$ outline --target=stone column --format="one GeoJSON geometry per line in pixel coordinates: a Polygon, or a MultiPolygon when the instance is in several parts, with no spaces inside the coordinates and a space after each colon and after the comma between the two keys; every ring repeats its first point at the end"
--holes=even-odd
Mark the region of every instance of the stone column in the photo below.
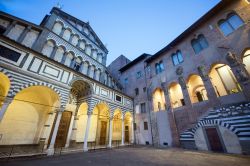
{"type": "Polygon", "coordinates": [[[76,107],[75,113],[73,117],[72,129],[70,130],[72,130],[70,136],[70,140],[69,144],[72,145],[70,144],[74,145],[76,142],[76,138],[77,126],[78,116],[77,118],[78,112],[78,110],[81,104],[78,104],[76,107]]]}
{"type": "Polygon", "coordinates": [[[205,66],[202,65],[197,68],[200,76],[201,77],[205,87],[207,94],[208,99],[210,103],[211,103],[215,106],[219,105],[220,103],[218,99],[212,83],[206,71],[206,70],[205,66]]]}
{"type": "Polygon", "coordinates": [[[31,29],[31,26],[29,26],[25,28],[17,40],[17,42],[22,43],[22,42],[27,34],[31,29]]]}
{"type": "Polygon", "coordinates": [[[56,52],[58,48],[58,46],[54,46],[54,47],[50,56],[51,59],[54,59],[56,52]]]}
{"type": "Polygon", "coordinates": [[[73,126],[74,122],[74,117],[76,116],[72,115],[69,128],[66,141],[65,148],[69,147],[70,143],[70,140],[73,126]]]}
{"type": "Polygon", "coordinates": [[[6,29],[6,30],[3,35],[6,36],[7,36],[9,32],[10,32],[12,28],[14,28],[17,23],[17,21],[13,21],[6,29]]]}
{"type": "Polygon", "coordinates": [[[14,99],[15,98],[10,98],[6,97],[4,100],[4,102],[1,108],[0,113],[0,122],[1,122],[3,118],[5,113],[7,110],[9,106],[12,102],[14,99]]]}
{"type": "Polygon", "coordinates": [[[74,69],[75,64],[76,62],[76,58],[74,57],[71,61],[70,68],[74,69]]]}
{"type": "Polygon", "coordinates": [[[184,80],[183,76],[180,76],[178,79],[180,85],[182,90],[183,96],[185,103],[186,106],[192,106],[192,104],[190,96],[187,88],[188,88],[186,84],[185,79],[184,80]]]}
{"type": "Polygon", "coordinates": [[[168,110],[172,110],[172,107],[170,98],[167,84],[166,83],[162,83],[162,86],[161,84],[164,93],[165,101],[165,110],[168,111],[168,110]]]}
{"type": "Polygon", "coordinates": [[[113,128],[113,117],[110,118],[109,127],[109,142],[108,147],[111,148],[112,148],[112,134],[113,130],[112,132],[113,128]]]}
{"type": "Polygon", "coordinates": [[[85,131],[84,142],[83,151],[86,152],[88,151],[88,138],[91,121],[91,118],[92,112],[88,112],[88,116],[86,130],[85,131]]]}
{"type": "Polygon", "coordinates": [[[71,34],[70,36],[69,43],[73,44],[72,43],[72,40],[74,36],[74,34],[71,34]]]}
{"type": "Polygon", "coordinates": [[[131,142],[133,145],[134,141],[134,118],[132,118],[131,123],[131,142]]]}
{"type": "Polygon", "coordinates": [[[123,147],[124,143],[124,119],[125,119],[123,114],[122,119],[122,133],[121,144],[123,147]]]}
{"type": "Polygon", "coordinates": [[[67,56],[68,53],[66,52],[64,52],[61,62],[63,65],[65,63],[67,56]]]}
{"type": "Polygon", "coordinates": [[[63,27],[62,30],[59,35],[61,37],[63,37],[64,31],[65,33],[66,28],[63,27]]]}
{"type": "Polygon", "coordinates": [[[54,146],[56,139],[57,134],[59,127],[60,122],[62,115],[62,114],[64,110],[64,108],[60,108],[62,109],[58,110],[56,119],[54,120],[56,120],[55,124],[54,129],[52,132],[52,135],[49,147],[47,150],[47,155],[49,156],[54,154],[54,146]]]}

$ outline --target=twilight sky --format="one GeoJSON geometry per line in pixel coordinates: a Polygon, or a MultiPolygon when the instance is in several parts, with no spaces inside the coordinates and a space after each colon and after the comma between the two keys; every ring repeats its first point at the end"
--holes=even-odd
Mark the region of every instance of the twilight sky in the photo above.
{"type": "Polygon", "coordinates": [[[125,55],[131,60],[144,53],[154,54],[165,46],[175,38],[192,24],[220,1],[221,0],[0,0],[0,10],[29,21],[39,25],[44,16],[50,12],[51,8],[59,2],[63,6],[62,10],[84,21],[89,21],[92,28],[106,46],[109,51],[107,65],[121,54],[125,55]]]}

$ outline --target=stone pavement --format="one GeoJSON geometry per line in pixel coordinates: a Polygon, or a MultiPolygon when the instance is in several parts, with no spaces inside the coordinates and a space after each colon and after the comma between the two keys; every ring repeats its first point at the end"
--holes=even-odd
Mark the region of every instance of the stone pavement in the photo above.
{"type": "Polygon", "coordinates": [[[125,148],[93,152],[68,154],[59,156],[39,158],[29,159],[22,159],[10,161],[6,162],[0,161],[0,165],[3,166],[52,166],[89,166],[158,166],[162,165],[171,166],[250,166],[250,156],[233,155],[204,152],[181,150],[183,149],[156,149],[148,147],[133,147],[129,148],[125,148]]]}

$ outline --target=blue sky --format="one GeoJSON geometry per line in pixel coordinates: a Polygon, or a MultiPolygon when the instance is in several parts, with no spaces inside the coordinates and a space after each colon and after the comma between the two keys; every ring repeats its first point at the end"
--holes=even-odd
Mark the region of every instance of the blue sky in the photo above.
{"type": "Polygon", "coordinates": [[[109,51],[107,64],[108,64],[121,54],[125,55],[131,60],[144,53],[154,54],[165,46],[214,6],[221,0],[0,0],[0,10],[34,23],[39,24],[45,15],[48,14],[52,7],[56,5],[59,2],[63,6],[62,10],[84,21],[89,21],[91,26],[102,41],[107,47],[109,51]]]}

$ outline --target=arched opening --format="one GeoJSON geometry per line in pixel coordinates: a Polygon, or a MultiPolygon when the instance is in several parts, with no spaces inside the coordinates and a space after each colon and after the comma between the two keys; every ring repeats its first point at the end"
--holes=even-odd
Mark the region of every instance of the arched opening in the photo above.
{"type": "Polygon", "coordinates": [[[116,109],[114,112],[113,119],[113,125],[112,136],[112,140],[114,143],[118,143],[120,144],[122,137],[122,111],[120,109],[116,109]]]}
{"type": "Polygon", "coordinates": [[[0,84],[0,110],[2,106],[5,98],[7,96],[10,86],[10,81],[9,79],[4,73],[0,72],[0,81],[1,79],[0,84]]]}
{"type": "Polygon", "coordinates": [[[74,57],[74,53],[73,52],[69,52],[68,54],[67,52],[66,58],[64,64],[69,67],[70,67],[71,62],[74,57]]]}
{"type": "Polygon", "coordinates": [[[170,99],[172,107],[173,108],[177,108],[185,105],[185,101],[184,100],[182,91],[181,86],[177,83],[171,83],[169,87],[169,91],[170,99]]]}
{"type": "Polygon", "coordinates": [[[53,27],[52,31],[59,35],[60,35],[60,34],[62,30],[63,24],[59,22],[56,22],[53,27]]]}
{"type": "Polygon", "coordinates": [[[207,93],[206,89],[205,88],[204,84],[200,76],[196,75],[192,75],[190,76],[189,76],[187,85],[188,85],[189,94],[190,94],[192,104],[193,103],[201,102],[207,100],[208,100],[207,93]]]}
{"type": "Polygon", "coordinates": [[[164,92],[161,90],[163,89],[157,88],[156,89],[153,93],[153,106],[154,112],[161,111],[165,110],[165,101],[164,92]]]}
{"type": "Polygon", "coordinates": [[[132,119],[133,121],[132,114],[130,112],[126,112],[124,118],[124,143],[130,143],[132,139],[132,129],[133,131],[131,123],[133,122],[132,119]]]}
{"type": "Polygon", "coordinates": [[[95,116],[96,120],[96,127],[97,125],[96,134],[96,138],[95,140],[97,145],[102,145],[100,146],[106,145],[108,144],[109,132],[109,126],[110,114],[108,105],[105,103],[99,103],[94,107],[92,116],[95,116]]]}
{"type": "Polygon", "coordinates": [[[62,46],[61,46],[57,48],[54,58],[55,61],[60,62],[62,61],[63,56],[65,52],[65,48],[62,46]]]}
{"type": "Polygon", "coordinates": [[[71,30],[69,29],[65,29],[65,30],[62,37],[63,38],[67,41],[69,41],[71,34],[71,30]]]}
{"type": "Polygon", "coordinates": [[[56,92],[49,88],[44,86],[31,86],[21,91],[15,96],[13,101],[9,106],[1,122],[0,127],[0,132],[3,135],[0,141],[0,145],[16,145],[22,144],[24,145],[39,144],[40,139],[48,141],[48,140],[53,123],[54,116],[53,111],[59,108],[60,104],[60,100],[59,96],[56,92]]]}
{"type": "Polygon", "coordinates": [[[249,74],[250,74],[250,49],[249,49],[246,51],[245,52],[243,56],[243,63],[245,66],[245,67],[249,74]]]}
{"type": "Polygon", "coordinates": [[[241,90],[240,86],[231,70],[231,69],[228,65],[222,64],[215,64],[211,69],[209,75],[210,78],[216,93],[218,97],[223,96],[241,91],[241,90]]]}
{"type": "Polygon", "coordinates": [[[48,40],[45,44],[42,50],[42,54],[48,56],[46,57],[50,57],[53,50],[55,46],[55,42],[51,40],[48,40]]]}

